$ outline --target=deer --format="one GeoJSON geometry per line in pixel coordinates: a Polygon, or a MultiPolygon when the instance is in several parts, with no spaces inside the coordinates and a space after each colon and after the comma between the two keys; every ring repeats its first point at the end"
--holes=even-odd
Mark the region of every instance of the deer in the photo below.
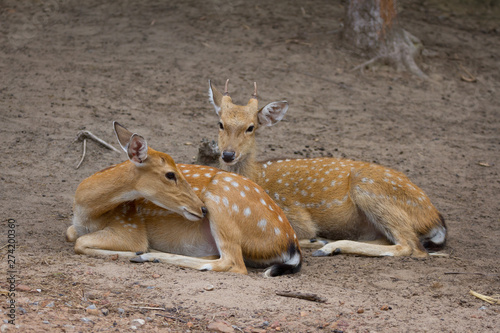
{"type": "Polygon", "coordinates": [[[268,277],[299,272],[302,262],[302,256],[298,240],[284,213],[265,192],[262,188],[245,177],[213,168],[186,164],[176,164],[171,156],[150,148],[143,136],[131,132],[115,121],[113,127],[120,146],[127,154],[128,160],[100,171],[82,181],[77,188],[74,200],[74,218],[66,233],[66,239],[70,242],[75,242],[74,250],[78,254],[98,256],[118,255],[134,262],[158,261],[203,271],[230,272],[248,274],[246,265],[259,268],[268,267],[263,274],[268,277]]]}
{"type": "Polygon", "coordinates": [[[431,202],[428,196],[402,173],[377,164],[340,158],[318,158],[278,159],[266,161],[256,161],[256,131],[262,127],[270,127],[282,120],[288,109],[288,102],[284,100],[269,103],[262,108],[258,107],[257,86],[254,82],[254,91],[246,105],[234,105],[228,91],[228,79],[223,94],[209,81],[209,100],[214,108],[219,120],[218,144],[220,153],[219,160],[221,169],[243,175],[263,187],[283,210],[299,238],[302,247],[320,248],[313,252],[313,256],[328,256],[342,253],[365,256],[404,256],[425,257],[444,247],[446,240],[447,228],[443,217],[431,202]],[[321,236],[324,240],[307,247],[321,236]]]}

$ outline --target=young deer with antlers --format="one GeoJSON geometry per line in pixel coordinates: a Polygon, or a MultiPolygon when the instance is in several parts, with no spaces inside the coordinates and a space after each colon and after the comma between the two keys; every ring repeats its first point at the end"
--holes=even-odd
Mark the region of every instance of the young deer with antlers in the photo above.
{"type": "Polygon", "coordinates": [[[78,186],[75,196],[73,225],[66,232],[67,240],[76,242],[74,251],[79,254],[98,255],[118,254],[137,262],[151,261],[158,259],[168,263],[200,270],[228,271],[247,274],[246,264],[255,267],[272,266],[265,271],[266,277],[299,272],[301,265],[301,253],[296,235],[283,212],[266,193],[263,189],[246,178],[212,168],[194,165],[175,164],[170,156],[148,147],[145,139],[141,136],[134,134],[115,122],[114,129],[120,144],[128,155],[129,160],[100,171],[86,179],[78,186]],[[169,253],[153,252],[145,253],[138,256],[137,252],[144,252],[154,250],[169,253]]]}
{"type": "Polygon", "coordinates": [[[255,133],[258,128],[276,124],[283,118],[288,108],[287,101],[272,102],[258,109],[257,86],[247,105],[234,105],[228,91],[227,80],[223,95],[209,82],[209,97],[219,117],[218,145],[221,152],[220,161],[223,169],[244,175],[262,186],[284,211],[300,240],[321,237],[333,240],[315,252],[313,256],[323,256],[340,253],[374,256],[428,256],[426,248],[434,250],[444,246],[447,231],[444,220],[427,196],[402,173],[382,166],[365,162],[333,158],[288,159],[260,162],[255,161],[256,150],[255,133]]]}

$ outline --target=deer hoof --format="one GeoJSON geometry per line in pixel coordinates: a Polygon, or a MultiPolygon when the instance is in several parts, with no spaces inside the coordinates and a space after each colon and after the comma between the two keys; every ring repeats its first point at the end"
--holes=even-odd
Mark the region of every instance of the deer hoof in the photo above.
{"type": "Polygon", "coordinates": [[[138,256],[130,259],[130,262],[137,263],[141,263],[148,262],[149,260],[143,256],[141,255],[138,256]]]}
{"type": "Polygon", "coordinates": [[[312,253],[312,256],[315,257],[322,257],[330,255],[324,251],[320,249],[321,250],[318,250],[312,253]]]}

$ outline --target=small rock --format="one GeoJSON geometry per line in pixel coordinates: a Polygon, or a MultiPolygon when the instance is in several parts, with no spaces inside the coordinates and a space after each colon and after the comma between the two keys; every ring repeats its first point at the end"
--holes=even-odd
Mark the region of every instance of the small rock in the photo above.
{"type": "Polygon", "coordinates": [[[41,323],[46,324],[50,324],[50,322],[48,321],[44,321],[41,323]]]}
{"type": "Polygon", "coordinates": [[[383,305],[380,309],[380,310],[385,311],[392,310],[392,307],[391,307],[387,305],[383,305]]]}
{"type": "Polygon", "coordinates": [[[129,328],[132,330],[137,330],[137,327],[133,325],[129,328]]]}
{"type": "Polygon", "coordinates": [[[249,331],[252,333],[266,333],[267,331],[265,329],[257,328],[253,328],[249,331]]]}
{"type": "Polygon", "coordinates": [[[160,275],[155,273],[156,274],[154,274],[151,276],[155,279],[160,278],[160,275]]]}
{"type": "Polygon", "coordinates": [[[99,316],[102,312],[100,310],[96,309],[88,309],[87,308],[86,313],[90,315],[99,316]]]}
{"type": "Polygon", "coordinates": [[[104,316],[107,316],[109,314],[109,310],[107,308],[103,308],[101,311],[104,316]]]}
{"type": "Polygon", "coordinates": [[[111,260],[115,261],[118,260],[119,257],[118,254],[114,254],[109,256],[111,260]]]}
{"type": "Polygon", "coordinates": [[[54,302],[49,302],[51,303],[49,303],[44,307],[54,307],[54,302]]]}
{"type": "Polygon", "coordinates": [[[27,292],[31,291],[31,287],[30,287],[26,285],[20,284],[18,285],[17,285],[15,289],[18,291],[27,292]]]}
{"type": "Polygon", "coordinates": [[[204,290],[208,291],[212,291],[214,290],[214,286],[212,285],[206,285],[208,286],[204,287],[204,290]]]}
{"type": "Polygon", "coordinates": [[[307,312],[303,311],[301,311],[300,314],[301,317],[304,317],[308,315],[307,312]]]}
{"type": "Polygon", "coordinates": [[[145,324],[145,320],[141,319],[134,319],[131,321],[131,325],[139,327],[144,325],[145,324]]]}
{"type": "Polygon", "coordinates": [[[84,317],[80,319],[82,320],[81,321],[85,323],[90,323],[93,321],[91,319],[84,317]]]}
{"type": "Polygon", "coordinates": [[[360,314],[364,313],[364,309],[362,308],[358,308],[357,313],[360,314]]]}
{"type": "Polygon", "coordinates": [[[489,309],[485,306],[482,306],[478,309],[481,310],[486,310],[489,309]]]}
{"type": "Polygon", "coordinates": [[[125,312],[125,310],[121,308],[118,308],[117,310],[118,314],[123,315],[125,312]]]}
{"type": "Polygon", "coordinates": [[[207,328],[209,330],[218,331],[216,332],[230,333],[234,332],[234,328],[229,324],[225,322],[220,321],[217,321],[210,323],[207,328]]]}

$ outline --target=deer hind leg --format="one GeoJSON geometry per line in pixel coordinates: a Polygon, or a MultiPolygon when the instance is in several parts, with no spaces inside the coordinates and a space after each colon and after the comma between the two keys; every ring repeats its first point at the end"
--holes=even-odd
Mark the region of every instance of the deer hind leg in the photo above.
{"type": "Polygon", "coordinates": [[[247,274],[247,270],[243,261],[239,262],[236,261],[223,255],[217,259],[205,259],[208,257],[199,258],[167,253],[153,252],[155,253],[144,253],[131,259],[132,262],[142,263],[143,262],[149,262],[158,260],[164,263],[170,264],[182,267],[196,269],[202,271],[233,272],[243,274],[247,274]]]}
{"type": "Polygon", "coordinates": [[[74,226],[72,225],[70,226],[69,226],[66,232],[66,241],[69,242],[74,242],[77,240],[78,236],[78,234],[74,226]]]}
{"type": "Polygon", "coordinates": [[[405,210],[386,198],[381,199],[374,196],[367,195],[365,196],[358,193],[354,197],[356,204],[364,214],[369,222],[373,224],[376,229],[387,238],[381,241],[388,240],[390,245],[347,240],[342,240],[329,243],[317,251],[313,253],[313,256],[325,256],[335,254],[351,254],[367,256],[407,256],[424,257],[428,256],[412,226],[413,221],[405,210]]]}
{"type": "Polygon", "coordinates": [[[312,239],[303,239],[299,240],[300,247],[303,249],[317,249],[321,248],[330,242],[332,242],[332,241],[324,239],[314,238],[312,239]]]}
{"type": "Polygon", "coordinates": [[[101,230],[78,237],[75,244],[75,253],[80,254],[99,256],[104,256],[116,254],[126,258],[132,258],[137,256],[136,252],[146,252],[148,249],[148,242],[146,230],[144,224],[129,224],[129,226],[117,225],[113,226],[109,226],[101,230]]]}

